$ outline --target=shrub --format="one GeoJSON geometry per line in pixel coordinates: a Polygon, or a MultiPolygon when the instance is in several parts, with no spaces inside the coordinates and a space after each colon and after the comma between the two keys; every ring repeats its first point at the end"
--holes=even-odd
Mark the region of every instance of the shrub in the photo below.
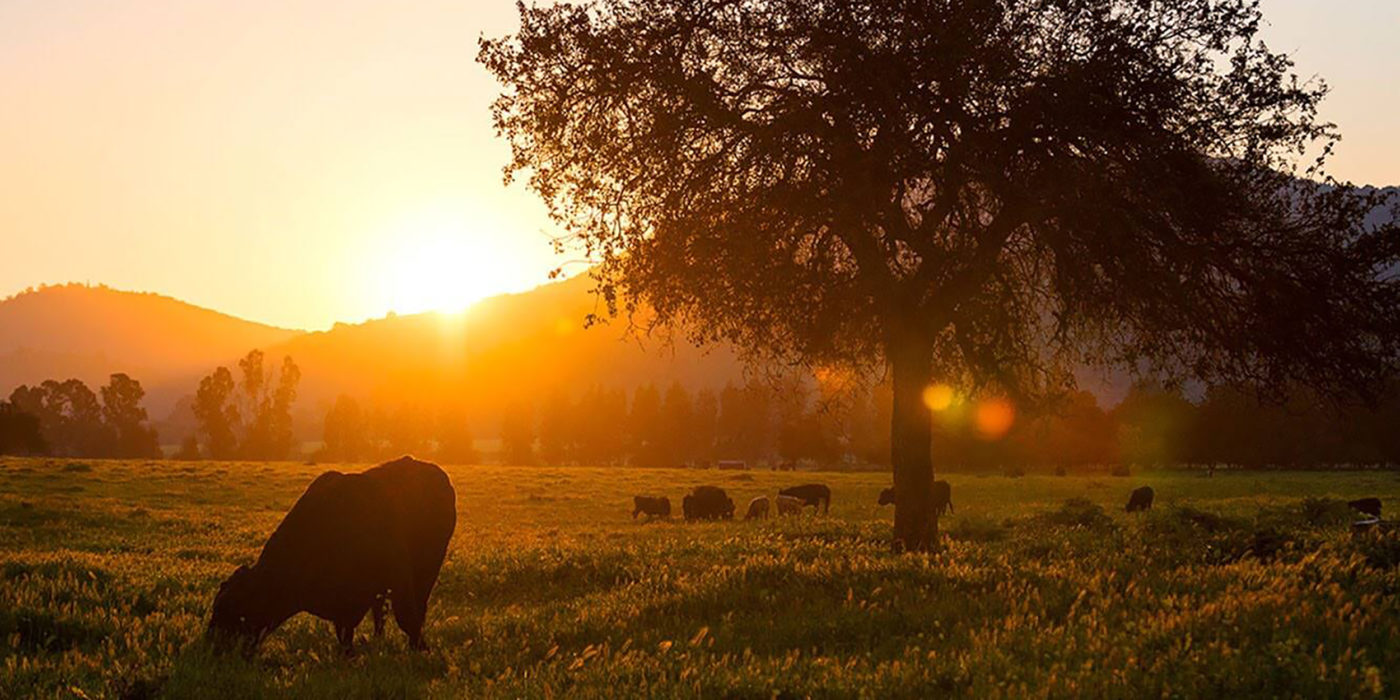
{"type": "Polygon", "coordinates": [[[1352,540],[1354,548],[1365,557],[1368,565],[1374,568],[1386,570],[1394,569],[1400,562],[1400,532],[1392,528],[1383,528],[1379,527],[1354,535],[1352,540]]]}
{"type": "Polygon", "coordinates": [[[1004,539],[1007,531],[1003,525],[986,516],[961,516],[948,531],[949,537],[956,540],[979,542],[990,542],[1004,539]]]}
{"type": "Polygon", "coordinates": [[[1110,525],[1112,521],[1102,507],[1085,498],[1077,497],[1066,500],[1058,510],[1038,516],[1038,520],[1049,524],[1072,527],[1095,528],[1104,527],[1110,525]]]}
{"type": "Polygon", "coordinates": [[[1308,497],[1303,499],[1301,506],[1303,519],[1312,526],[1341,524],[1351,520],[1350,508],[1344,502],[1324,497],[1308,497]]]}

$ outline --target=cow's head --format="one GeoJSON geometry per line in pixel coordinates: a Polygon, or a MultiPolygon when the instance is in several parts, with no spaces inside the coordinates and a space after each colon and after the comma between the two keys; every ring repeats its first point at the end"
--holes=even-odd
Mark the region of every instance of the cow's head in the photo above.
{"type": "Polygon", "coordinates": [[[261,608],[265,602],[260,592],[257,573],[246,566],[239,566],[228,579],[222,582],[214,599],[211,615],[206,637],[220,652],[235,649],[250,652],[256,648],[268,631],[267,616],[261,608]]]}

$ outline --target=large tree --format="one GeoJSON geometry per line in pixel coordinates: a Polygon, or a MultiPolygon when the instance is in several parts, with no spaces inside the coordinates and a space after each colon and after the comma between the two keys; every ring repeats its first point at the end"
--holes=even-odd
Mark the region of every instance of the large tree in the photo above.
{"type": "Polygon", "coordinates": [[[1397,262],[1396,235],[1364,227],[1365,198],[1325,177],[1321,164],[1336,134],[1316,113],[1326,87],[1296,78],[1290,59],[1262,44],[1258,0],[601,0],[520,8],[519,32],[481,42],[479,59],[505,86],[494,108],[495,124],[514,149],[507,176],[523,171],[586,258],[610,311],[625,313],[647,305],[652,323],[685,330],[697,341],[729,340],[748,350],[812,363],[885,361],[893,380],[892,458],[897,499],[895,540],[912,549],[930,549],[938,529],[929,507],[931,418],[921,393],[934,379],[1024,402],[1071,387],[1075,363],[1120,363],[1161,374],[1275,386],[1293,379],[1339,389],[1366,389],[1394,365],[1400,329],[1397,283],[1380,272],[1397,262]]]}

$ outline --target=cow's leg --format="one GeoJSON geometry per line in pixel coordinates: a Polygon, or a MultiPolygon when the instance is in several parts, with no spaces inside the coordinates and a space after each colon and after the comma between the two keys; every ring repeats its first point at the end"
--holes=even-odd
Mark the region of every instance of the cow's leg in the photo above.
{"type": "Polygon", "coordinates": [[[426,645],[421,637],[426,615],[426,596],[415,590],[413,586],[404,586],[391,592],[392,613],[398,626],[407,635],[411,649],[426,650],[426,645]]]}

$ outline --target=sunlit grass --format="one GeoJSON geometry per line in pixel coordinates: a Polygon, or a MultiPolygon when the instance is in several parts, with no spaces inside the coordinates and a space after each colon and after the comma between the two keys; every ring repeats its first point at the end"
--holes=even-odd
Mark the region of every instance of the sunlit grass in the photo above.
{"type": "Polygon", "coordinates": [[[237,564],[249,561],[307,482],[327,466],[244,463],[91,462],[0,460],[0,697],[151,694],[176,696],[323,697],[614,695],[845,696],[1013,695],[1098,696],[1255,694],[1318,696],[1395,694],[1400,685],[1398,548],[1393,540],[1352,542],[1340,499],[1379,494],[1389,509],[1400,508],[1400,480],[1394,473],[1192,475],[1162,472],[1124,479],[1105,476],[1003,478],[950,474],[957,514],[943,520],[948,549],[938,558],[888,553],[889,510],[874,505],[887,475],[566,468],[448,467],[459,494],[459,527],[431,605],[427,655],[409,652],[399,631],[374,641],[363,626],[361,655],[341,659],[327,623],[301,615],[273,636],[255,662],[213,657],[199,643],[213,590],[237,564]],[[632,522],[632,494],[664,492],[675,500],[695,483],[721,484],[738,503],[792,482],[826,481],[834,490],[831,516],[744,523],[632,522]],[[1132,518],[1121,511],[1131,485],[1152,484],[1159,497],[1153,512],[1132,518]]]}

